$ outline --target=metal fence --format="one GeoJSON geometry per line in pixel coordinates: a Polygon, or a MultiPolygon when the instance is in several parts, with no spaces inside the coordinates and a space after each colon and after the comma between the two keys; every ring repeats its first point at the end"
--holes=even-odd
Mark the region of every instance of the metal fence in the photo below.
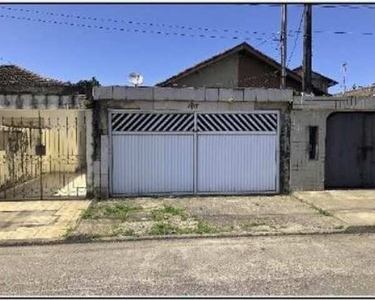
{"type": "Polygon", "coordinates": [[[77,198],[86,197],[86,129],[85,112],[81,110],[1,110],[0,115],[0,199],[46,199],[77,198]]]}

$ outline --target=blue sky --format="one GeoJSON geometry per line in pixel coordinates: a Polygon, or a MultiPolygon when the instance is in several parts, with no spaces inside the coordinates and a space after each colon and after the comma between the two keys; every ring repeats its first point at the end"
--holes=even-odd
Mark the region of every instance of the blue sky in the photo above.
{"type": "MultiPolygon", "coordinates": [[[[104,85],[128,84],[127,77],[129,73],[135,71],[141,73],[145,79],[144,85],[152,85],[169,77],[184,69],[242,42],[247,38],[249,43],[273,58],[279,60],[278,42],[274,41],[272,35],[280,30],[280,8],[271,6],[223,4],[208,5],[200,4],[196,5],[170,4],[146,5],[136,4],[110,5],[101,4],[79,5],[64,4],[58,5],[27,5],[5,4],[0,6],[19,10],[0,9],[0,37],[0,64],[14,63],[48,77],[74,82],[94,76],[104,85]],[[86,27],[78,27],[79,24],[121,28],[129,31],[91,29],[86,27]],[[124,22],[97,21],[79,18],[59,16],[55,14],[65,14],[102,19],[110,19],[124,22]],[[194,35],[225,36],[225,38],[183,37],[179,34],[194,35]],[[51,22],[47,23],[15,19],[9,16],[46,20],[51,22]],[[52,21],[73,23],[77,25],[60,25],[51,23],[52,21]],[[38,10],[40,13],[25,12],[18,9],[38,10]],[[128,20],[146,24],[129,24],[128,20]],[[160,30],[161,34],[149,33],[160,30]],[[209,32],[198,28],[209,28],[209,32]],[[193,29],[181,29],[185,26],[193,29]],[[246,33],[255,31],[259,34],[246,33]]],[[[347,61],[347,87],[371,84],[375,82],[375,35],[360,35],[361,32],[375,32],[375,10],[364,7],[359,9],[351,9],[343,7],[332,9],[315,7],[313,11],[313,30],[321,30],[326,32],[313,34],[313,69],[340,82],[331,92],[342,91],[342,64],[347,61]],[[326,31],[350,31],[354,33],[339,35],[330,33],[326,31]]],[[[288,5],[288,30],[297,30],[301,17],[302,5],[288,5]]],[[[293,68],[301,64],[302,58],[302,34],[300,34],[289,66],[293,68]]],[[[296,36],[295,34],[288,39],[288,56],[290,56],[296,36]]]]}

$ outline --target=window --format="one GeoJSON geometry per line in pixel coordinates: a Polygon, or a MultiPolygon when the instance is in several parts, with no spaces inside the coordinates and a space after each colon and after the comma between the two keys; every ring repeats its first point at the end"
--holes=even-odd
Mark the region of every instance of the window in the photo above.
{"type": "Polygon", "coordinates": [[[309,126],[309,159],[312,160],[317,160],[318,158],[318,127],[316,126],[309,126]]]}

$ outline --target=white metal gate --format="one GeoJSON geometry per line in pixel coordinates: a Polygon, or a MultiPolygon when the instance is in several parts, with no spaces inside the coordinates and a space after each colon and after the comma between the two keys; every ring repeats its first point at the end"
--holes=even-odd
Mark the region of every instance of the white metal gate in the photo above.
{"type": "Polygon", "coordinates": [[[128,111],[110,111],[111,153],[111,195],[172,193],[176,194],[209,193],[240,193],[244,194],[257,193],[278,193],[279,169],[278,163],[279,149],[279,115],[277,111],[264,111],[232,113],[172,113],[128,111]]]}

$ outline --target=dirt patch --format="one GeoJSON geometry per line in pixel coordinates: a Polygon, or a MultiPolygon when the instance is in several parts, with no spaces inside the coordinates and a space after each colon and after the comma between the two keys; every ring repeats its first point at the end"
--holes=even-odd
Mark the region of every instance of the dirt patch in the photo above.
{"type": "Polygon", "coordinates": [[[218,232],[219,228],[203,221],[192,215],[183,207],[160,203],[153,204],[145,203],[143,205],[139,203],[135,204],[124,200],[113,200],[94,203],[82,216],[82,220],[75,230],[69,233],[68,238],[80,236],[109,237],[128,236],[171,235],[172,234],[200,234],[218,232]]]}
{"type": "Polygon", "coordinates": [[[112,200],[93,203],[89,210],[84,213],[80,225],[69,235],[78,236],[113,237],[130,236],[147,236],[170,235],[199,234],[228,233],[237,234],[255,232],[287,233],[292,232],[325,232],[331,230],[341,230],[345,225],[336,218],[322,214],[309,206],[291,197],[283,196],[273,196],[233,197],[170,197],[150,198],[144,197],[112,200]]]}

